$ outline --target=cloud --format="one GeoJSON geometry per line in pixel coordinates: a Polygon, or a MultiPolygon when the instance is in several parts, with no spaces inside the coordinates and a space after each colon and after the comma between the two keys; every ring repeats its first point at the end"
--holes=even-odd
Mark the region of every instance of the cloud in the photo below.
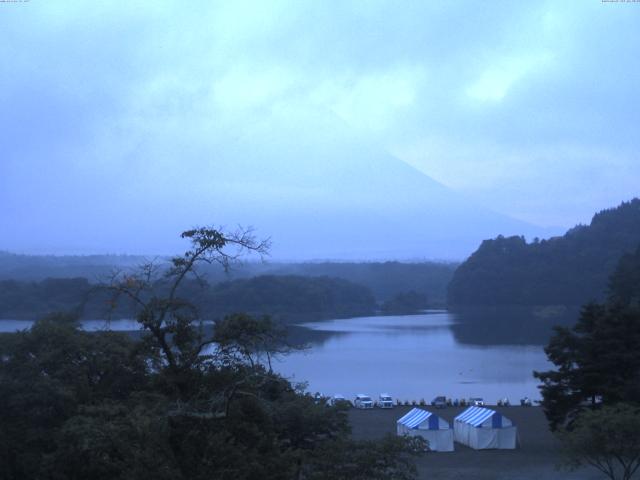
{"type": "Polygon", "coordinates": [[[354,73],[344,74],[337,78],[327,78],[309,94],[312,103],[326,106],[355,128],[372,132],[383,131],[393,125],[397,120],[397,116],[412,108],[425,81],[425,73],[423,68],[419,66],[395,66],[386,70],[367,73],[354,73]]]}
{"type": "Polygon", "coordinates": [[[540,70],[544,68],[550,61],[553,55],[544,53],[537,55],[521,55],[498,61],[496,65],[490,66],[483,71],[478,79],[464,91],[473,100],[477,100],[481,102],[498,102],[504,99],[508,92],[518,81],[522,80],[528,75],[534,73],[541,74],[540,70]]]}
{"type": "MultiPolygon", "coordinates": [[[[174,195],[189,196],[185,172],[201,169],[203,186],[211,177],[223,182],[223,160],[234,145],[250,137],[262,125],[279,125],[279,118],[299,118],[300,131],[315,129],[328,110],[373,145],[380,145],[445,184],[499,211],[544,224],[560,223],[567,226],[598,209],[636,194],[639,110],[640,36],[637,30],[640,8],[580,1],[556,2],[425,2],[284,0],[223,2],[33,2],[2,7],[0,58],[0,140],[4,150],[0,168],[0,203],[23,208],[18,214],[0,206],[2,215],[28,216],[34,203],[23,190],[25,184],[45,198],[60,197],[73,206],[73,196],[93,192],[107,201],[112,190],[135,203],[136,195],[171,188],[174,195]],[[51,185],[51,177],[58,174],[59,184],[51,185]]],[[[288,130],[281,137],[295,142],[288,130]]]]}

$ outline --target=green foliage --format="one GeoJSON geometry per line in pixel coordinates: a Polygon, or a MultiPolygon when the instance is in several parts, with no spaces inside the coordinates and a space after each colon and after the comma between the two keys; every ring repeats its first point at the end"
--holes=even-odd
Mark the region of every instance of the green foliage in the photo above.
{"type": "MultiPolygon", "coordinates": [[[[411,478],[412,466],[400,445],[351,442],[348,438],[347,418],[343,410],[317,405],[312,397],[295,390],[287,381],[267,371],[260,364],[228,363],[222,351],[188,371],[170,372],[167,366],[158,370],[148,366],[155,361],[153,351],[121,335],[104,332],[85,333],[71,320],[59,318],[38,322],[31,331],[3,336],[0,351],[0,424],[0,479],[85,479],[203,478],[245,479],[332,478],[322,472],[326,461],[334,472],[360,469],[368,474],[357,478],[411,478]],[[188,388],[171,389],[177,375],[189,378],[188,388]]],[[[227,345],[241,345],[253,357],[252,346],[263,347],[229,318],[223,335],[227,345]]],[[[266,330],[257,329],[255,338],[260,339],[266,330]]],[[[246,327],[250,319],[235,316],[246,327]]],[[[254,326],[267,326],[268,322],[255,321],[254,326]]]]}
{"type": "Polygon", "coordinates": [[[414,478],[415,468],[408,457],[420,446],[398,439],[389,439],[384,442],[352,442],[344,409],[325,407],[267,368],[270,355],[282,353],[281,332],[268,317],[254,318],[244,314],[230,315],[217,325],[211,337],[202,329],[197,309],[180,296],[181,286],[191,278],[199,278],[195,267],[201,262],[217,262],[224,265],[233,260],[239,250],[261,251],[261,244],[242,234],[228,236],[221,232],[198,229],[184,233],[193,246],[184,256],[175,258],[170,269],[159,274],[150,263],[133,272],[114,276],[110,291],[136,304],[136,318],[146,334],[138,340],[112,332],[85,332],[79,329],[76,317],[56,316],[38,321],[31,330],[0,336],[0,478],[4,480],[149,479],[222,480],[347,478],[387,478],[403,480],[414,478]],[[236,248],[231,254],[226,249],[227,245],[236,248]]]}
{"type": "Polygon", "coordinates": [[[640,308],[640,246],[635,253],[624,255],[620,260],[617,268],[611,277],[609,283],[610,299],[610,303],[628,306],[636,308],[640,308]]]}
{"type": "MultiPolygon", "coordinates": [[[[440,307],[446,303],[446,288],[458,264],[438,262],[414,262],[410,263],[392,262],[361,262],[275,263],[249,262],[235,266],[231,271],[225,272],[224,266],[215,261],[210,265],[205,262],[198,266],[211,285],[236,279],[244,279],[266,275],[339,278],[369,288],[378,302],[384,302],[403,292],[415,291],[422,295],[428,295],[431,304],[440,307]]],[[[145,263],[146,258],[131,256],[35,256],[18,255],[0,252],[0,286],[3,280],[16,280],[16,285],[0,288],[0,310],[5,318],[35,318],[48,311],[68,310],[76,306],[80,300],[79,296],[71,304],[40,306],[39,299],[40,293],[34,290],[42,290],[41,281],[49,277],[54,281],[85,277],[92,283],[99,279],[108,278],[114,269],[124,270],[145,263]],[[3,297],[4,290],[18,288],[17,296],[10,302],[11,296],[3,297]]],[[[97,318],[104,313],[104,300],[100,303],[93,294],[92,303],[84,308],[93,307],[85,314],[91,318],[97,318]]],[[[77,296],[79,289],[68,289],[72,295],[77,296]]],[[[161,259],[160,266],[166,263],[168,259],[161,259]]],[[[196,289],[191,289],[192,294],[198,293],[196,289]]]]}
{"type": "Polygon", "coordinates": [[[10,318],[14,319],[25,318],[30,319],[42,317],[50,312],[78,310],[89,294],[91,287],[87,279],[83,278],[55,279],[49,278],[38,282],[21,282],[13,280],[0,281],[0,318],[10,318]]]}
{"type": "Polygon", "coordinates": [[[556,366],[556,370],[534,373],[542,382],[543,407],[552,428],[569,424],[586,408],[601,403],[611,405],[621,402],[640,402],[640,312],[629,292],[637,291],[639,284],[638,270],[629,269],[630,266],[640,267],[640,250],[633,256],[623,257],[612,277],[610,295],[611,301],[605,305],[589,304],[583,308],[578,322],[571,329],[558,327],[545,350],[550,361],[556,366]]]}
{"type": "MultiPolygon", "coordinates": [[[[200,314],[209,318],[221,317],[238,311],[256,314],[272,314],[284,319],[306,317],[321,318],[369,315],[374,313],[376,306],[374,298],[369,289],[340,278],[288,276],[260,276],[247,279],[221,282],[210,286],[201,279],[187,278],[180,285],[175,295],[195,306],[200,314]]],[[[131,299],[113,304],[103,288],[98,285],[90,285],[86,279],[48,279],[41,282],[26,283],[9,280],[0,282],[0,317],[16,319],[22,318],[29,319],[36,318],[52,311],[72,311],[80,313],[84,318],[104,318],[109,316],[134,317],[139,306],[131,299]]],[[[142,278],[129,277],[130,286],[144,286],[144,291],[136,292],[147,299],[154,295],[168,295],[170,286],[165,277],[156,278],[153,295],[151,285],[142,278]]],[[[171,273],[178,266],[184,266],[185,258],[177,258],[166,273],[171,273]]]]}
{"type": "Polygon", "coordinates": [[[372,294],[367,288],[339,278],[319,277],[308,277],[285,275],[280,276],[268,275],[244,280],[235,280],[214,285],[206,294],[204,310],[216,315],[223,315],[239,311],[255,314],[259,312],[281,316],[299,318],[300,315],[313,315],[321,317],[338,316],[355,316],[372,314],[375,309],[375,301],[372,294]]]}
{"type": "Polygon", "coordinates": [[[611,480],[630,480],[640,466],[640,409],[636,406],[619,404],[614,406],[605,406],[599,409],[586,411],[579,416],[571,430],[563,430],[559,436],[562,442],[566,466],[573,470],[584,465],[589,465],[599,470],[611,480]]]}
{"type": "Polygon", "coordinates": [[[498,237],[493,240],[486,240],[456,271],[449,286],[448,297],[449,305],[581,305],[589,301],[603,299],[607,284],[607,279],[623,254],[634,251],[640,243],[640,199],[634,199],[614,209],[602,211],[594,216],[589,226],[577,226],[563,236],[528,244],[523,237],[498,237]]]}
{"type": "Polygon", "coordinates": [[[399,293],[391,299],[383,303],[381,307],[382,312],[386,314],[396,314],[400,315],[405,314],[413,314],[425,309],[428,307],[427,296],[413,291],[409,291],[407,292],[399,293]]]}
{"type": "Polygon", "coordinates": [[[572,329],[558,328],[545,350],[550,361],[556,366],[557,370],[534,373],[542,382],[543,406],[553,429],[571,420],[583,409],[585,404],[593,405],[601,401],[608,405],[621,401],[640,401],[640,352],[637,347],[640,343],[640,312],[592,304],[584,308],[577,324],[572,329]]]}
{"type": "Polygon", "coordinates": [[[104,401],[119,402],[127,398],[136,390],[148,385],[147,359],[126,336],[109,332],[91,334],[80,331],[72,317],[53,316],[36,323],[30,331],[4,335],[0,344],[0,423],[2,430],[0,451],[3,457],[1,478],[38,478],[46,468],[47,459],[55,454],[58,435],[68,419],[72,418],[82,406],[104,401]]]}
{"type": "Polygon", "coordinates": [[[343,440],[326,443],[314,451],[311,461],[305,471],[304,479],[312,480],[407,480],[415,478],[416,469],[411,457],[425,451],[427,447],[425,440],[420,437],[398,437],[389,435],[379,442],[366,441],[362,442],[356,442],[349,440],[343,440]]]}
{"type": "Polygon", "coordinates": [[[435,305],[442,306],[446,303],[446,289],[458,264],[441,262],[418,262],[406,263],[394,262],[364,262],[360,263],[344,262],[339,263],[327,262],[292,264],[277,264],[262,266],[255,265],[244,267],[250,272],[261,272],[261,268],[267,273],[283,275],[322,276],[341,278],[366,287],[370,289],[378,301],[386,301],[403,292],[415,291],[422,295],[428,295],[430,302],[435,305]]]}

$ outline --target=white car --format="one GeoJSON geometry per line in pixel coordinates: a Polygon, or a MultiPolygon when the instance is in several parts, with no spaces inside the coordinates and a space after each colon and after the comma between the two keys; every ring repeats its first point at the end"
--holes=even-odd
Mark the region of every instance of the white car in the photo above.
{"type": "Polygon", "coordinates": [[[370,396],[363,394],[358,394],[355,399],[354,402],[354,406],[355,408],[364,409],[372,409],[373,407],[373,401],[370,396]]]}
{"type": "Polygon", "coordinates": [[[483,407],[484,405],[484,401],[482,398],[478,397],[473,397],[469,399],[469,405],[483,407]]]}
{"type": "Polygon", "coordinates": [[[381,393],[378,400],[377,405],[380,408],[393,408],[394,406],[393,398],[389,394],[385,393],[381,393]]]}

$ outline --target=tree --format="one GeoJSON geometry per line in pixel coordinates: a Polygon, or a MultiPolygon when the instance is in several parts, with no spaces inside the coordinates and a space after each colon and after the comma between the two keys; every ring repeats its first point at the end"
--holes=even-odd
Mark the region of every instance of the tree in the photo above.
{"type": "Polygon", "coordinates": [[[268,315],[257,319],[249,315],[240,313],[227,316],[216,324],[213,340],[217,345],[219,352],[227,363],[240,362],[247,362],[253,370],[259,364],[261,358],[266,358],[268,371],[272,373],[272,359],[274,355],[289,353],[292,349],[286,341],[287,333],[283,328],[275,324],[268,315]]]}
{"type": "Polygon", "coordinates": [[[543,397],[542,404],[552,429],[571,421],[586,407],[595,405],[599,403],[612,404],[622,401],[640,401],[640,352],[637,347],[640,341],[640,316],[637,311],[622,308],[591,304],[584,308],[576,325],[572,328],[556,328],[556,332],[545,349],[549,359],[558,369],[545,372],[533,372],[543,382],[541,389],[543,397]]]}
{"type": "Polygon", "coordinates": [[[9,480],[28,478],[43,480],[170,478],[196,480],[213,478],[246,480],[258,478],[268,480],[338,478],[325,472],[361,472],[359,478],[410,479],[415,471],[409,459],[410,443],[395,440],[362,443],[350,440],[347,416],[341,409],[325,407],[270,369],[270,355],[285,352],[288,347],[281,343],[283,333],[268,317],[256,318],[241,314],[230,315],[208,331],[183,288],[187,281],[202,281],[196,267],[201,262],[218,262],[227,267],[242,251],[265,253],[267,244],[242,231],[228,235],[213,229],[193,229],[182,234],[193,246],[184,256],[173,258],[168,270],[149,263],[132,272],[115,274],[109,289],[116,299],[127,298],[137,307],[137,319],[146,335],[137,341],[123,334],[81,331],[75,318],[57,317],[38,322],[31,330],[0,337],[0,479],[9,480]]]}
{"type": "Polygon", "coordinates": [[[427,296],[424,294],[420,294],[413,290],[401,293],[396,295],[391,299],[384,302],[381,307],[382,312],[386,314],[409,314],[416,313],[427,308],[428,304],[427,296]]]}
{"type": "Polygon", "coordinates": [[[611,480],[630,480],[640,466],[640,409],[636,406],[624,404],[620,404],[613,406],[605,406],[599,409],[586,411],[577,419],[571,430],[562,430],[560,435],[566,464],[571,470],[584,465],[589,465],[599,470],[611,480]]]}
{"type": "Polygon", "coordinates": [[[640,351],[637,347],[640,343],[640,311],[634,304],[621,301],[622,298],[632,299],[626,293],[638,287],[633,284],[640,277],[629,273],[629,258],[624,256],[612,278],[611,300],[605,304],[589,304],[583,308],[578,322],[571,328],[557,328],[545,351],[550,361],[556,366],[556,370],[533,373],[542,382],[541,391],[543,398],[542,404],[552,429],[569,424],[584,410],[602,403],[612,405],[621,402],[640,402],[640,351]],[[622,278],[631,280],[622,282],[622,278]]]}
{"type": "Polygon", "coordinates": [[[620,260],[616,270],[610,278],[609,286],[610,296],[610,302],[616,304],[636,307],[640,307],[640,245],[634,254],[625,254],[620,260]]]}
{"type": "MultiPolygon", "coordinates": [[[[214,341],[210,338],[205,338],[202,320],[192,302],[182,297],[180,288],[190,279],[203,282],[197,268],[200,263],[218,263],[226,270],[243,255],[248,253],[267,254],[269,246],[269,240],[257,240],[250,229],[240,229],[229,233],[212,228],[196,228],[182,233],[181,237],[190,241],[192,247],[182,255],[171,258],[169,269],[162,270],[153,262],[146,263],[134,272],[115,272],[108,287],[114,294],[113,301],[114,305],[122,295],[131,302],[136,310],[136,319],[143,329],[149,333],[162,356],[169,373],[179,379],[181,373],[189,370],[205,358],[200,355],[204,348],[214,341]]],[[[182,384],[176,383],[177,388],[183,388],[182,384]]]]}
{"type": "Polygon", "coordinates": [[[48,470],[47,461],[56,455],[59,434],[68,420],[74,417],[84,406],[104,402],[122,403],[137,390],[148,388],[150,373],[144,353],[124,334],[109,332],[86,333],[78,329],[77,319],[67,315],[51,315],[35,323],[30,330],[1,336],[0,344],[0,479],[42,478],[48,470]]]}
{"type": "Polygon", "coordinates": [[[410,456],[426,451],[426,441],[420,437],[400,437],[389,435],[380,441],[368,441],[358,442],[344,439],[323,445],[314,452],[312,461],[308,466],[308,470],[304,478],[311,480],[409,480],[415,478],[416,468],[410,456]]]}
{"type": "Polygon", "coordinates": [[[507,237],[499,236],[492,240],[485,240],[479,247],[455,272],[448,288],[448,306],[513,305],[582,305],[590,301],[604,301],[608,278],[615,269],[621,256],[635,250],[640,242],[640,199],[635,198],[612,209],[602,211],[593,216],[590,226],[579,225],[569,230],[562,236],[530,243],[517,236],[507,237]]]}

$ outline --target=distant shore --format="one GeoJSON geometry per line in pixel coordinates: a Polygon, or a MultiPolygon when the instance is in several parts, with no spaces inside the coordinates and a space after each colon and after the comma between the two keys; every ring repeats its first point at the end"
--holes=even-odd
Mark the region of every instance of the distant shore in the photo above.
{"type": "MultiPolygon", "coordinates": [[[[455,452],[435,452],[422,455],[416,459],[420,479],[452,480],[457,479],[494,480],[498,479],[547,480],[594,480],[602,478],[597,471],[591,469],[569,472],[555,468],[561,459],[559,453],[559,443],[550,431],[541,407],[497,407],[489,406],[513,421],[518,428],[520,447],[515,450],[484,450],[476,451],[455,442],[455,452]]],[[[353,438],[363,440],[373,440],[396,432],[396,420],[414,406],[399,406],[388,410],[379,409],[367,410],[350,409],[349,416],[353,438]]],[[[464,410],[464,407],[448,407],[440,410],[427,406],[422,408],[434,412],[452,424],[454,417],[464,410]]]]}

